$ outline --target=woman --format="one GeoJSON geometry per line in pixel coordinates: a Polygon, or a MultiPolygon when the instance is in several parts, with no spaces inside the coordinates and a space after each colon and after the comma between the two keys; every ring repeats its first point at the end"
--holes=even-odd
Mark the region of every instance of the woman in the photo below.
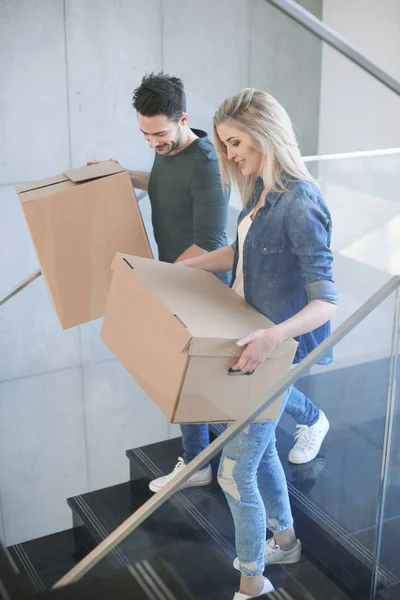
{"type": "MultiPolygon", "coordinates": [[[[330,333],[329,321],[336,311],[337,295],[332,275],[332,256],[330,248],[331,218],[326,204],[303,163],[290,119],[283,107],[266,92],[247,88],[236,96],[225,101],[214,116],[214,133],[223,184],[238,188],[245,206],[239,217],[237,239],[233,247],[226,247],[185,262],[189,266],[215,272],[232,270],[232,288],[276,324],[272,329],[254,331],[236,343],[245,349],[233,369],[244,373],[255,370],[283,340],[295,337],[299,343],[294,362],[298,363],[330,333]]],[[[224,447],[218,478],[229,504],[235,524],[237,558],[234,564],[241,572],[240,589],[234,600],[256,597],[273,589],[271,583],[262,576],[269,555],[278,549],[280,553],[289,553],[300,544],[295,535],[285,476],[276,450],[275,437],[276,422],[254,422],[224,447]],[[265,544],[267,526],[273,533],[273,537],[265,544]]]]}

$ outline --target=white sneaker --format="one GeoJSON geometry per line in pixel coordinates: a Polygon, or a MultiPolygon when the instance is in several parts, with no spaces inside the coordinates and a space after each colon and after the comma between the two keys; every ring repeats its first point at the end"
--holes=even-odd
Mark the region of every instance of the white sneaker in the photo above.
{"type": "Polygon", "coordinates": [[[324,413],[320,410],[320,415],[318,421],[313,425],[309,427],[305,425],[298,425],[296,426],[298,430],[295,436],[296,443],[289,453],[289,462],[296,464],[303,464],[312,461],[318,454],[324,439],[330,427],[330,425],[324,413]]]}
{"type": "MultiPolygon", "coordinates": [[[[273,564],[291,564],[296,563],[300,560],[302,547],[300,540],[297,540],[296,546],[292,549],[287,551],[281,550],[280,546],[276,544],[273,537],[266,541],[264,555],[265,566],[273,564]]],[[[236,557],[233,563],[233,565],[236,570],[240,570],[238,557],[236,557]]]]}
{"type": "Polygon", "coordinates": [[[264,578],[264,586],[262,590],[258,596],[249,596],[240,592],[235,593],[233,600],[247,600],[251,598],[255,598],[268,593],[274,591],[274,587],[270,581],[266,578],[264,578]]]}
{"type": "MultiPolygon", "coordinates": [[[[183,458],[179,457],[177,463],[172,472],[167,475],[158,478],[150,482],[149,487],[151,491],[156,492],[161,490],[176,476],[180,473],[185,466],[183,458]]],[[[202,486],[210,484],[212,480],[212,470],[210,464],[208,466],[200,470],[190,477],[188,481],[184,484],[183,484],[181,489],[188,487],[202,486]]]]}

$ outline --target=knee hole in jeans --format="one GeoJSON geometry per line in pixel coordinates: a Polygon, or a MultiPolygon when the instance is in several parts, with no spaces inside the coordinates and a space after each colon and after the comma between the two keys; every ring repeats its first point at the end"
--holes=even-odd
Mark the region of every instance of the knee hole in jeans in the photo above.
{"type": "Polygon", "coordinates": [[[236,464],[234,460],[224,457],[222,460],[221,467],[220,471],[218,475],[218,480],[219,484],[224,491],[235,499],[240,501],[240,496],[237,484],[234,478],[233,471],[236,464]]]}

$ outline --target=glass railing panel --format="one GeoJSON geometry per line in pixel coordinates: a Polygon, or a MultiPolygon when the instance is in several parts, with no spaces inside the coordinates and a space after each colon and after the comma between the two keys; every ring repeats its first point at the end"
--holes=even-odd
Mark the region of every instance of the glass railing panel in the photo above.
{"type": "Polygon", "coordinates": [[[369,155],[355,155],[307,159],[307,166],[320,185],[332,215],[333,222],[332,249],[350,265],[356,263],[391,276],[400,272],[400,196],[396,188],[395,181],[400,165],[400,149],[369,155]]]}
{"type": "Polygon", "coordinates": [[[379,153],[365,153],[311,158],[307,160],[307,166],[319,184],[332,216],[332,248],[334,256],[333,270],[336,284],[339,291],[339,303],[337,313],[332,322],[333,330],[341,323],[393,275],[400,272],[400,197],[396,190],[395,181],[400,164],[400,149],[394,149],[379,153]]]}
{"type": "MultiPolygon", "coordinates": [[[[80,547],[75,540],[74,515],[69,499],[79,497],[94,490],[121,484],[129,480],[129,463],[125,454],[127,450],[169,439],[177,433],[100,340],[101,319],[63,332],[53,309],[42,276],[2,306],[0,313],[0,536],[3,544],[9,548],[13,559],[21,570],[25,570],[28,557],[41,577],[48,567],[58,565],[58,569],[46,574],[38,590],[49,587],[76,563],[80,556],[75,550],[80,547]],[[54,546],[54,555],[48,553],[54,546]]],[[[35,574],[34,585],[39,581],[35,574]]]]}
{"type": "Polygon", "coordinates": [[[380,536],[374,538],[370,529],[365,530],[361,535],[364,545],[370,548],[374,547],[376,563],[376,569],[373,592],[380,591],[383,598],[393,599],[398,595],[400,588],[400,565],[399,561],[400,541],[400,352],[399,344],[400,332],[400,324],[398,321],[397,336],[393,338],[392,364],[392,376],[391,387],[388,391],[388,411],[386,416],[385,443],[384,447],[385,451],[381,474],[381,504],[377,513],[377,526],[380,536]],[[384,576],[389,571],[397,581],[388,581],[384,576]]]}
{"type": "MultiPolygon", "coordinates": [[[[300,532],[306,551],[314,546],[320,566],[338,584],[358,598],[368,597],[375,563],[375,544],[379,530],[377,515],[380,499],[381,469],[387,417],[387,401],[390,385],[392,341],[395,303],[394,293],[368,316],[333,349],[333,362],[329,365],[315,365],[295,386],[309,397],[326,416],[330,423],[330,428],[318,456],[311,462],[304,464],[291,464],[287,458],[292,445],[296,422],[286,411],[279,425],[278,448],[283,459],[300,532]],[[315,549],[316,531],[307,527],[305,515],[330,537],[330,546],[322,544],[315,549]]],[[[388,508],[388,518],[398,518],[400,514],[398,499],[398,487],[393,481],[388,483],[386,500],[388,508]]],[[[380,572],[381,579],[388,585],[397,581],[396,569],[387,562],[380,572]]],[[[386,529],[386,543],[395,545],[399,542],[395,531],[386,529]]]]}
{"type": "MultiPolygon", "coordinates": [[[[380,500],[380,481],[385,432],[387,400],[390,380],[395,298],[393,293],[368,315],[334,347],[332,364],[315,365],[303,372],[305,363],[297,367],[299,379],[294,386],[310,398],[329,420],[330,428],[318,456],[308,464],[291,464],[288,459],[296,429],[292,411],[286,411],[279,424],[277,435],[279,452],[286,473],[298,535],[302,539],[306,559],[332,582],[340,592],[354,598],[369,597],[373,576],[375,560],[374,542],[379,532],[376,516],[380,500]],[[329,547],[321,545],[322,538],[330,540],[329,547]],[[372,543],[366,543],[366,531],[372,543]]],[[[209,561],[226,575],[225,589],[237,589],[237,575],[231,571],[230,560],[235,553],[233,524],[224,497],[215,480],[218,458],[213,460],[214,480],[209,489],[183,489],[171,497],[114,548],[95,568],[98,574],[110,567],[110,561],[134,563],[140,553],[150,559],[156,555],[162,558],[172,572],[191,585],[203,585],[204,594],[220,589],[213,579],[202,575],[193,583],[192,557],[196,556],[199,574],[211,569],[209,561]]],[[[131,456],[131,481],[120,492],[118,508],[114,506],[115,498],[105,490],[96,499],[96,509],[102,517],[105,528],[97,540],[104,543],[107,528],[116,527],[137,510],[141,511],[146,501],[152,497],[147,486],[155,474],[168,473],[169,458],[153,449],[144,457],[131,456]]],[[[300,564],[295,575],[267,568],[266,573],[277,586],[293,578],[300,584],[302,570],[300,564]]],[[[392,585],[397,581],[394,571],[386,566],[379,569],[380,585],[392,585]]],[[[386,501],[396,507],[397,487],[391,484],[387,488],[386,501]]],[[[389,531],[387,542],[397,544],[389,531]]]]}

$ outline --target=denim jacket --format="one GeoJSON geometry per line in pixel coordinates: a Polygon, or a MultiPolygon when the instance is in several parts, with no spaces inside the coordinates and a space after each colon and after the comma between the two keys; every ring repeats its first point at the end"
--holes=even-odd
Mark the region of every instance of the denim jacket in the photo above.
{"type": "MultiPolygon", "coordinates": [[[[287,191],[271,191],[267,194],[264,206],[259,209],[246,237],[243,249],[243,271],[245,299],[252,305],[276,324],[283,322],[304,308],[311,301],[317,299],[337,304],[337,293],[332,274],[332,253],[330,248],[331,234],[331,215],[317,186],[311,182],[294,180],[285,174],[282,180],[287,191]]],[[[312,331],[297,337],[298,346],[293,363],[298,363],[330,334],[330,321],[312,331]]],[[[251,212],[257,202],[264,187],[263,181],[260,176],[256,181],[252,196],[238,218],[238,224],[251,212]]],[[[235,279],[238,257],[238,239],[234,245],[235,252],[231,286],[235,279]]],[[[328,364],[332,359],[331,351],[319,363],[328,364]]]]}

